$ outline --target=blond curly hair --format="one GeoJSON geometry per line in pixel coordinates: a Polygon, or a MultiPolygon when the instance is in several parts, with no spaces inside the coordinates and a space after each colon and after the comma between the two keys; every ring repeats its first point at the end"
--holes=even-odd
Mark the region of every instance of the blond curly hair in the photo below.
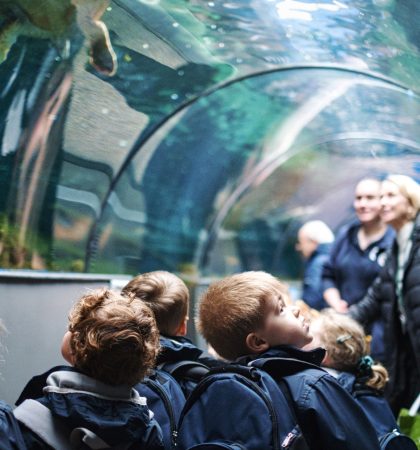
{"type": "Polygon", "coordinates": [[[159,348],[159,336],[153,313],[147,305],[133,296],[123,296],[116,292],[106,289],[97,289],[83,296],[72,309],[69,315],[70,347],[72,354],[74,366],[87,375],[98,380],[111,385],[118,385],[122,384],[133,385],[142,380],[149,370],[154,367],[159,348]]]}

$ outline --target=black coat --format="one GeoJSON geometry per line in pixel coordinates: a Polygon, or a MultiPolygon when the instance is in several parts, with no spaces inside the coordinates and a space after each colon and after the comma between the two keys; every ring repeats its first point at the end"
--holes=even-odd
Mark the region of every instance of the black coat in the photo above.
{"type": "MultiPolygon", "coordinates": [[[[394,243],[384,267],[369,289],[366,295],[357,305],[353,305],[350,309],[350,315],[363,324],[369,324],[376,318],[381,316],[384,322],[384,339],[386,359],[385,363],[390,375],[389,391],[400,391],[404,389],[401,385],[401,374],[405,373],[405,368],[400,366],[404,358],[400,357],[407,351],[407,341],[411,343],[417,368],[417,374],[420,374],[420,215],[418,213],[411,238],[413,244],[404,270],[403,285],[403,299],[406,315],[406,333],[403,332],[399,316],[395,277],[397,269],[398,251],[398,245],[396,239],[394,243]]],[[[404,383],[409,383],[409,379],[405,378],[404,383]]]]}

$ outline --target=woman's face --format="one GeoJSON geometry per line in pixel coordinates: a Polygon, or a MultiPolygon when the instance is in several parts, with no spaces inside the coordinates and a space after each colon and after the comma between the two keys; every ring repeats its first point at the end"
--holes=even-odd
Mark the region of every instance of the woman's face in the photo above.
{"type": "Polygon", "coordinates": [[[411,220],[413,212],[413,208],[408,200],[400,191],[399,187],[391,181],[386,180],[382,182],[381,195],[381,217],[383,221],[391,226],[398,231],[404,224],[411,220]]]}
{"type": "Polygon", "coordinates": [[[363,180],[356,186],[354,202],[353,205],[358,218],[362,224],[374,222],[380,220],[381,203],[380,200],[380,183],[375,180],[363,180]]]}

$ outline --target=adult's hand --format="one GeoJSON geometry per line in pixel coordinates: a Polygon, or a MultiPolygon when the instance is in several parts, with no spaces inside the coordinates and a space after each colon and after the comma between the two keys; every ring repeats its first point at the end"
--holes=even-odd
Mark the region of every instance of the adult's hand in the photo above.
{"type": "Polygon", "coordinates": [[[325,300],[329,305],[331,307],[336,311],[340,313],[347,313],[348,311],[348,302],[341,298],[340,292],[335,288],[330,288],[325,291],[324,292],[324,298],[325,300]]]}

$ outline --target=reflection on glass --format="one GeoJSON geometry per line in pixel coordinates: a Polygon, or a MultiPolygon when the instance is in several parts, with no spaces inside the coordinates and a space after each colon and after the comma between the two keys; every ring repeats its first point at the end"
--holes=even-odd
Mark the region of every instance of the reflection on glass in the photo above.
{"type": "Polygon", "coordinates": [[[419,107],[418,99],[408,94],[405,90],[373,78],[333,70],[290,70],[251,78],[230,85],[196,102],[159,130],[160,137],[154,141],[152,153],[147,154],[147,166],[141,163],[147,145],[140,149],[116,187],[116,193],[127,205],[140,195],[145,220],[141,227],[142,238],[132,242],[129,252],[123,251],[122,238],[127,241],[137,228],[136,224],[125,221],[125,234],[119,217],[112,213],[111,205],[106,206],[106,220],[100,220],[98,240],[107,229],[107,246],[96,251],[90,261],[95,268],[110,260],[108,251],[111,247],[121,264],[120,270],[132,272],[164,267],[172,271],[196,270],[209,275],[218,275],[241,268],[262,268],[276,272],[286,271],[287,276],[296,275],[297,262],[286,270],[287,261],[294,258],[293,229],[309,215],[318,215],[335,227],[348,216],[353,184],[360,177],[368,173],[383,175],[388,170],[413,171],[413,155],[420,153],[418,119],[414,113],[419,107]],[[351,194],[337,199],[343,208],[333,206],[338,215],[333,221],[328,213],[330,200],[327,191],[336,195],[342,185],[351,194]],[[279,223],[278,218],[286,203],[297,213],[286,214],[279,223]],[[255,204],[243,202],[257,193],[262,192],[255,204]],[[137,188],[128,190],[129,177],[137,181],[137,188]],[[250,251],[266,255],[259,258],[245,255],[250,251]],[[301,189],[302,193],[297,198],[294,194],[301,189]],[[285,251],[288,256],[281,264],[285,251]],[[323,200],[320,207],[318,196],[323,200]]]}
{"type": "MultiPolygon", "coordinates": [[[[420,3],[415,0],[349,0],[316,2],[264,0],[213,2],[174,0],[88,0],[48,2],[41,9],[30,3],[17,0],[13,7],[2,1],[0,7],[0,267],[126,273],[157,268],[194,273],[218,274],[256,266],[292,276],[298,270],[290,245],[294,229],[302,219],[318,214],[333,221],[327,207],[331,193],[341,192],[358,174],[369,170],[378,175],[392,169],[414,175],[419,172],[415,159],[419,152],[419,29],[420,3]]],[[[343,195],[339,215],[349,214],[347,197],[343,195]]]]}

